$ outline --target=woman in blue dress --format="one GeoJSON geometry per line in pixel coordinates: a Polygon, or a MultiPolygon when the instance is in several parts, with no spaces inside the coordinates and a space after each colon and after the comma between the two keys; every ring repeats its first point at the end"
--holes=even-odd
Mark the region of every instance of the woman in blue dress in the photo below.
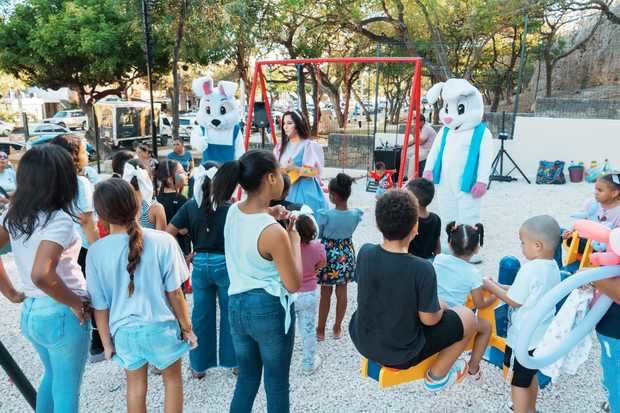
{"type": "Polygon", "coordinates": [[[283,169],[289,174],[292,183],[289,194],[286,199],[291,202],[308,205],[314,212],[327,208],[327,202],[321,184],[321,174],[324,164],[324,154],[321,145],[311,140],[308,122],[299,111],[288,111],[283,115],[282,138],[273,151],[283,169]]]}

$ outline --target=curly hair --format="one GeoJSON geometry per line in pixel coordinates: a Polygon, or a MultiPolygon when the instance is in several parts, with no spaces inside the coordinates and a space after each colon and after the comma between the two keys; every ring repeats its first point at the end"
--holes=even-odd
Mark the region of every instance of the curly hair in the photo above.
{"type": "Polygon", "coordinates": [[[335,194],[343,201],[347,201],[351,194],[351,190],[353,182],[353,178],[348,175],[344,173],[338,173],[336,177],[331,179],[328,186],[329,192],[335,194]]]}
{"type": "Polygon", "coordinates": [[[394,189],[388,191],[377,200],[375,211],[375,216],[378,228],[386,240],[401,240],[407,237],[418,221],[418,202],[414,195],[408,191],[399,189],[394,189]]]}

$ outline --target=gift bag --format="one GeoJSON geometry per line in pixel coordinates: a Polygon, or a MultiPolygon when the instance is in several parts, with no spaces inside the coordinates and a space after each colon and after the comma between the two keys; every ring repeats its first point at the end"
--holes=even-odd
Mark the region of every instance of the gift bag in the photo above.
{"type": "Polygon", "coordinates": [[[564,174],[564,170],[565,162],[561,161],[540,161],[537,173],[536,182],[538,184],[565,184],[566,180],[564,174]]]}

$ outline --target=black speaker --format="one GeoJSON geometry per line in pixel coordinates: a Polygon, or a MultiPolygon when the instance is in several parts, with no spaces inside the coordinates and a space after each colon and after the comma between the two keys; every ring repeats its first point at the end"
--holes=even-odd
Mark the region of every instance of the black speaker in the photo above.
{"type": "Polygon", "coordinates": [[[374,160],[375,164],[380,161],[385,164],[386,169],[394,169],[398,171],[400,167],[401,149],[399,146],[398,148],[382,149],[376,149],[374,152],[374,160]]]}
{"type": "Polygon", "coordinates": [[[258,101],[254,103],[254,107],[253,124],[260,128],[260,127],[269,128],[269,123],[265,106],[265,102],[258,101]]]}

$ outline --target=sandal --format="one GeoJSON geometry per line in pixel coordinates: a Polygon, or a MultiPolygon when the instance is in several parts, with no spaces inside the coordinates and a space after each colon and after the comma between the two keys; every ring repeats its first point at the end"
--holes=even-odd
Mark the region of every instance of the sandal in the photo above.
{"type": "Polygon", "coordinates": [[[338,340],[342,338],[343,333],[342,332],[342,328],[337,334],[336,331],[333,331],[333,336],[334,340],[338,340]]]}

